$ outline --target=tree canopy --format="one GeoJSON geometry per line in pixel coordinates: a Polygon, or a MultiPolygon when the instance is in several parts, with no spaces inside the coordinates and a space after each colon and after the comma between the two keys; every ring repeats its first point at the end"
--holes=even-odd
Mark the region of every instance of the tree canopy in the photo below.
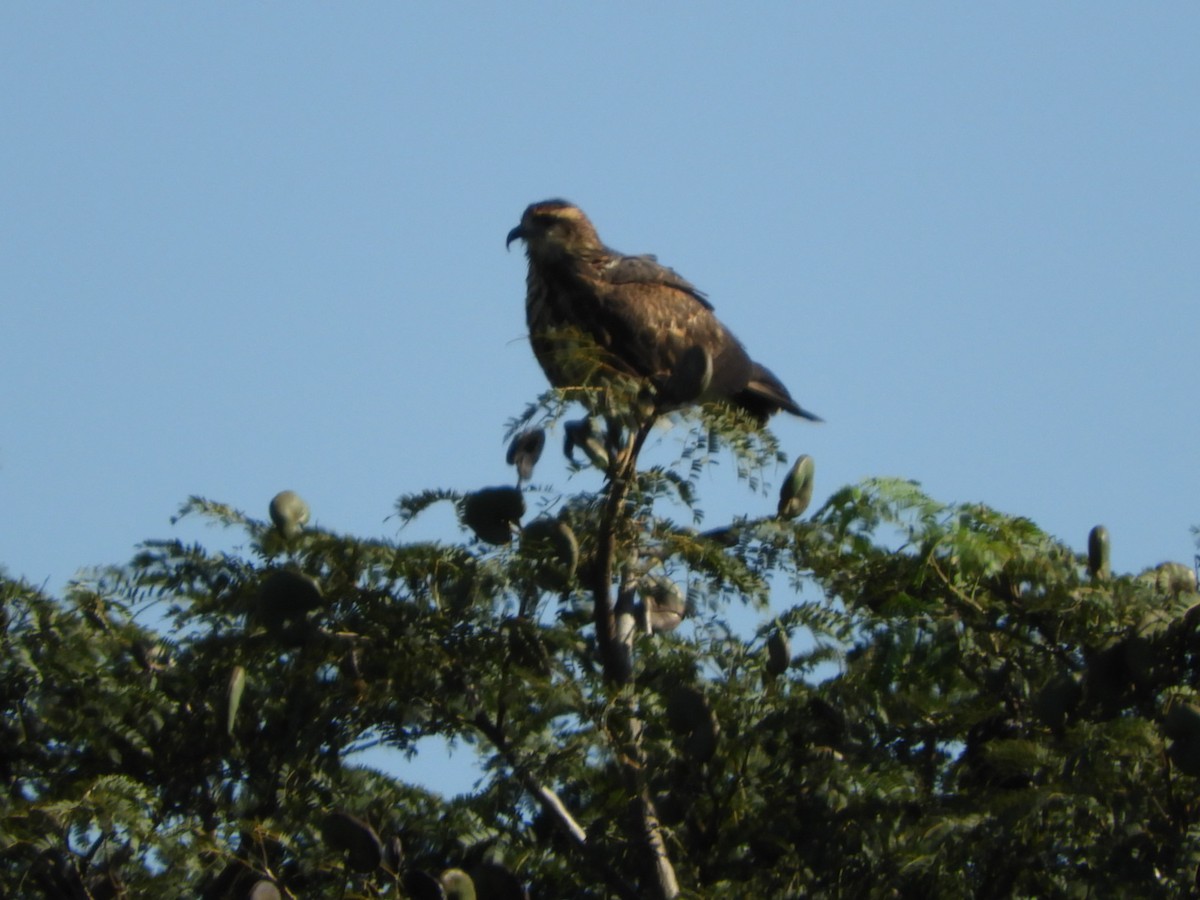
{"type": "Polygon", "coordinates": [[[453,503],[463,531],[436,542],[361,538],[308,527],[302,499],[279,494],[267,520],[197,497],[181,513],[208,518],[245,535],[238,553],[165,539],[147,542],[131,562],[78,581],[60,598],[13,578],[0,581],[0,778],[0,892],[12,897],[107,898],[126,896],[279,897],[990,897],[1189,896],[1200,868],[1200,600],[1191,568],[1171,563],[1137,576],[1109,572],[1106,532],[1096,529],[1084,554],[1042,532],[1033,522],[978,504],[942,504],[910,482],[880,478],[840,489],[811,511],[813,461],[800,456],[780,482],[777,512],[697,529],[702,477],[716,458],[728,459],[753,492],[787,464],[769,433],[719,407],[678,414],[662,464],[640,458],[656,411],[641,409],[620,422],[562,421],[562,395],[551,393],[510,425],[516,486],[413,492],[396,503],[401,523],[453,503]],[[476,748],[486,773],[473,793],[451,799],[364,766],[353,751],[375,745],[409,753],[431,735],[476,748]],[[572,460],[545,483],[532,481],[547,429],[563,435],[572,460]],[[604,469],[600,490],[572,490],[574,470],[604,469]]]}

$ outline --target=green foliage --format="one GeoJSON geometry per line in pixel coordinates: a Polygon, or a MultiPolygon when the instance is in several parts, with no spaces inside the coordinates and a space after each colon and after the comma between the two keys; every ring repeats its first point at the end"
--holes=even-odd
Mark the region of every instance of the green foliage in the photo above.
{"type": "MultiPolygon", "coordinates": [[[[727,410],[707,409],[685,424],[674,460],[639,468],[619,492],[621,446],[611,438],[605,489],[569,493],[524,489],[542,513],[505,508],[505,540],[484,544],[465,530],[446,543],[362,540],[309,527],[287,533],[221,504],[193,497],[181,512],[244,531],[243,551],[223,554],[175,541],[149,541],[132,561],[54,598],[13,579],[0,580],[0,777],[0,892],[10,896],[247,896],[263,882],[285,897],[409,897],[427,877],[494,897],[515,873],[541,897],[665,896],[660,860],[668,859],[684,897],[1187,896],[1200,864],[1200,606],[1181,575],[1091,577],[1086,559],[1025,520],[979,505],[941,505],[908,481],[874,480],[836,491],[819,510],[741,519],[698,533],[700,474],[727,455],[754,492],[781,456],[772,439],[727,410]],[[486,771],[474,793],[450,800],[362,766],[353,751],[378,745],[409,754],[428,736],[476,747],[486,771]],[[628,677],[615,678],[607,639],[627,647],[628,677]],[[685,619],[678,629],[650,627],[665,605],[685,619]],[[662,848],[647,839],[646,821],[656,821],[662,848]],[[600,633],[609,603],[615,639],[600,633]]],[[[461,505],[473,494],[429,489],[397,503],[403,523],[443,500],[461,505]]],[[[560,423],[562,398],[551,395],[514,422],[512,430],[560,423]]]]}

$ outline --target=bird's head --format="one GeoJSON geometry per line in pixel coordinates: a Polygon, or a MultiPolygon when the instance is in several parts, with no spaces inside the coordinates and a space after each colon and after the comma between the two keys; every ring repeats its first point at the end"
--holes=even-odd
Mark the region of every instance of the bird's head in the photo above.
{"type": "Polygon", "coordinates": [[[564,200],[554,199],[531,204],[524,212],[518,225],[507,234],[506,247],[518,239],[525,241],[527,254],[531,260],[542,262],[552,262],[566,257],[577,256],[602,247],[594,227],[583,212],[576,206],[564,200]]]}

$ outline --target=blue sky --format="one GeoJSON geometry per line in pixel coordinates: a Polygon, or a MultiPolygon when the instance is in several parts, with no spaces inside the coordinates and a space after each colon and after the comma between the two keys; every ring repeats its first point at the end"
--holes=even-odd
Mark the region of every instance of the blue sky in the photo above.
{"type": "MultiPolygon", "coordinates": [[[[545,387],[524,337],[524,257],[503,247],[527,202],[562,195],[584,207],[608,243],[628,253],[652,252],[708,292],[724,321],[826,424],[775,419],[784,448],[816,457],[819,500],[841,485],[879,474],[914,478],[941,501],[980,501],[1029,518],[1081,550],[1092,524],[1109,525],[1115,569],[1132,572],[1167,559],[1191,560],[1200,512],[1198,365],[1200,321],[1200,7],[1192,3],[608,4],[6,4],[0,7],[0,424],[0,565],[57,592],[78,568],[126,561],[143,539],[183,534],[219,544],[227,534],[168,519],[189,494],[202,494],[261,515],[278,489],[299,490],[323,527],[366,536],[397,536],[388,516],[398,495],[428,487],[471,488],[508,481],[502,426],[545,387]]],[[[725,465],[701,485],[712,510],[768,511],[773,500],[744,492],[725,465]]],[[[560,459],[548,455],[537,480],[566,485],[560,459]]],[[[449,516],[431,526],[456,536],[449,516]]]]}

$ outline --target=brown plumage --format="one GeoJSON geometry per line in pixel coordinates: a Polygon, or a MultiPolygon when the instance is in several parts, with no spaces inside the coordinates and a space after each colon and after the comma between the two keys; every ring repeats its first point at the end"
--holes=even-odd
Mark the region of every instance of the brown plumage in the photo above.
{"type": "Polygon", "coordinates": [[[712,378],[700,401],[724,400],[752,414],[761,424],[780,409],[816,422],[821,419],[800,407],[774,373],[752,360],[741,344],[717,318],[704,294],[670,268],[660,265],[653,256],[624,256],[605,246],[587,216],[577,207],[560,199],[531,204],[507,237],[508,245],[518,238],[525,242],[528,261],[526,310],[532,350],[552,385],[559,388],[595,383],[597,369],[607,365],[622,373],[663,383],[688,349],[701,346],[712,360],[712,378]],[[600,356],[579,351],[580,345],[593,343],[600,356]]]}

